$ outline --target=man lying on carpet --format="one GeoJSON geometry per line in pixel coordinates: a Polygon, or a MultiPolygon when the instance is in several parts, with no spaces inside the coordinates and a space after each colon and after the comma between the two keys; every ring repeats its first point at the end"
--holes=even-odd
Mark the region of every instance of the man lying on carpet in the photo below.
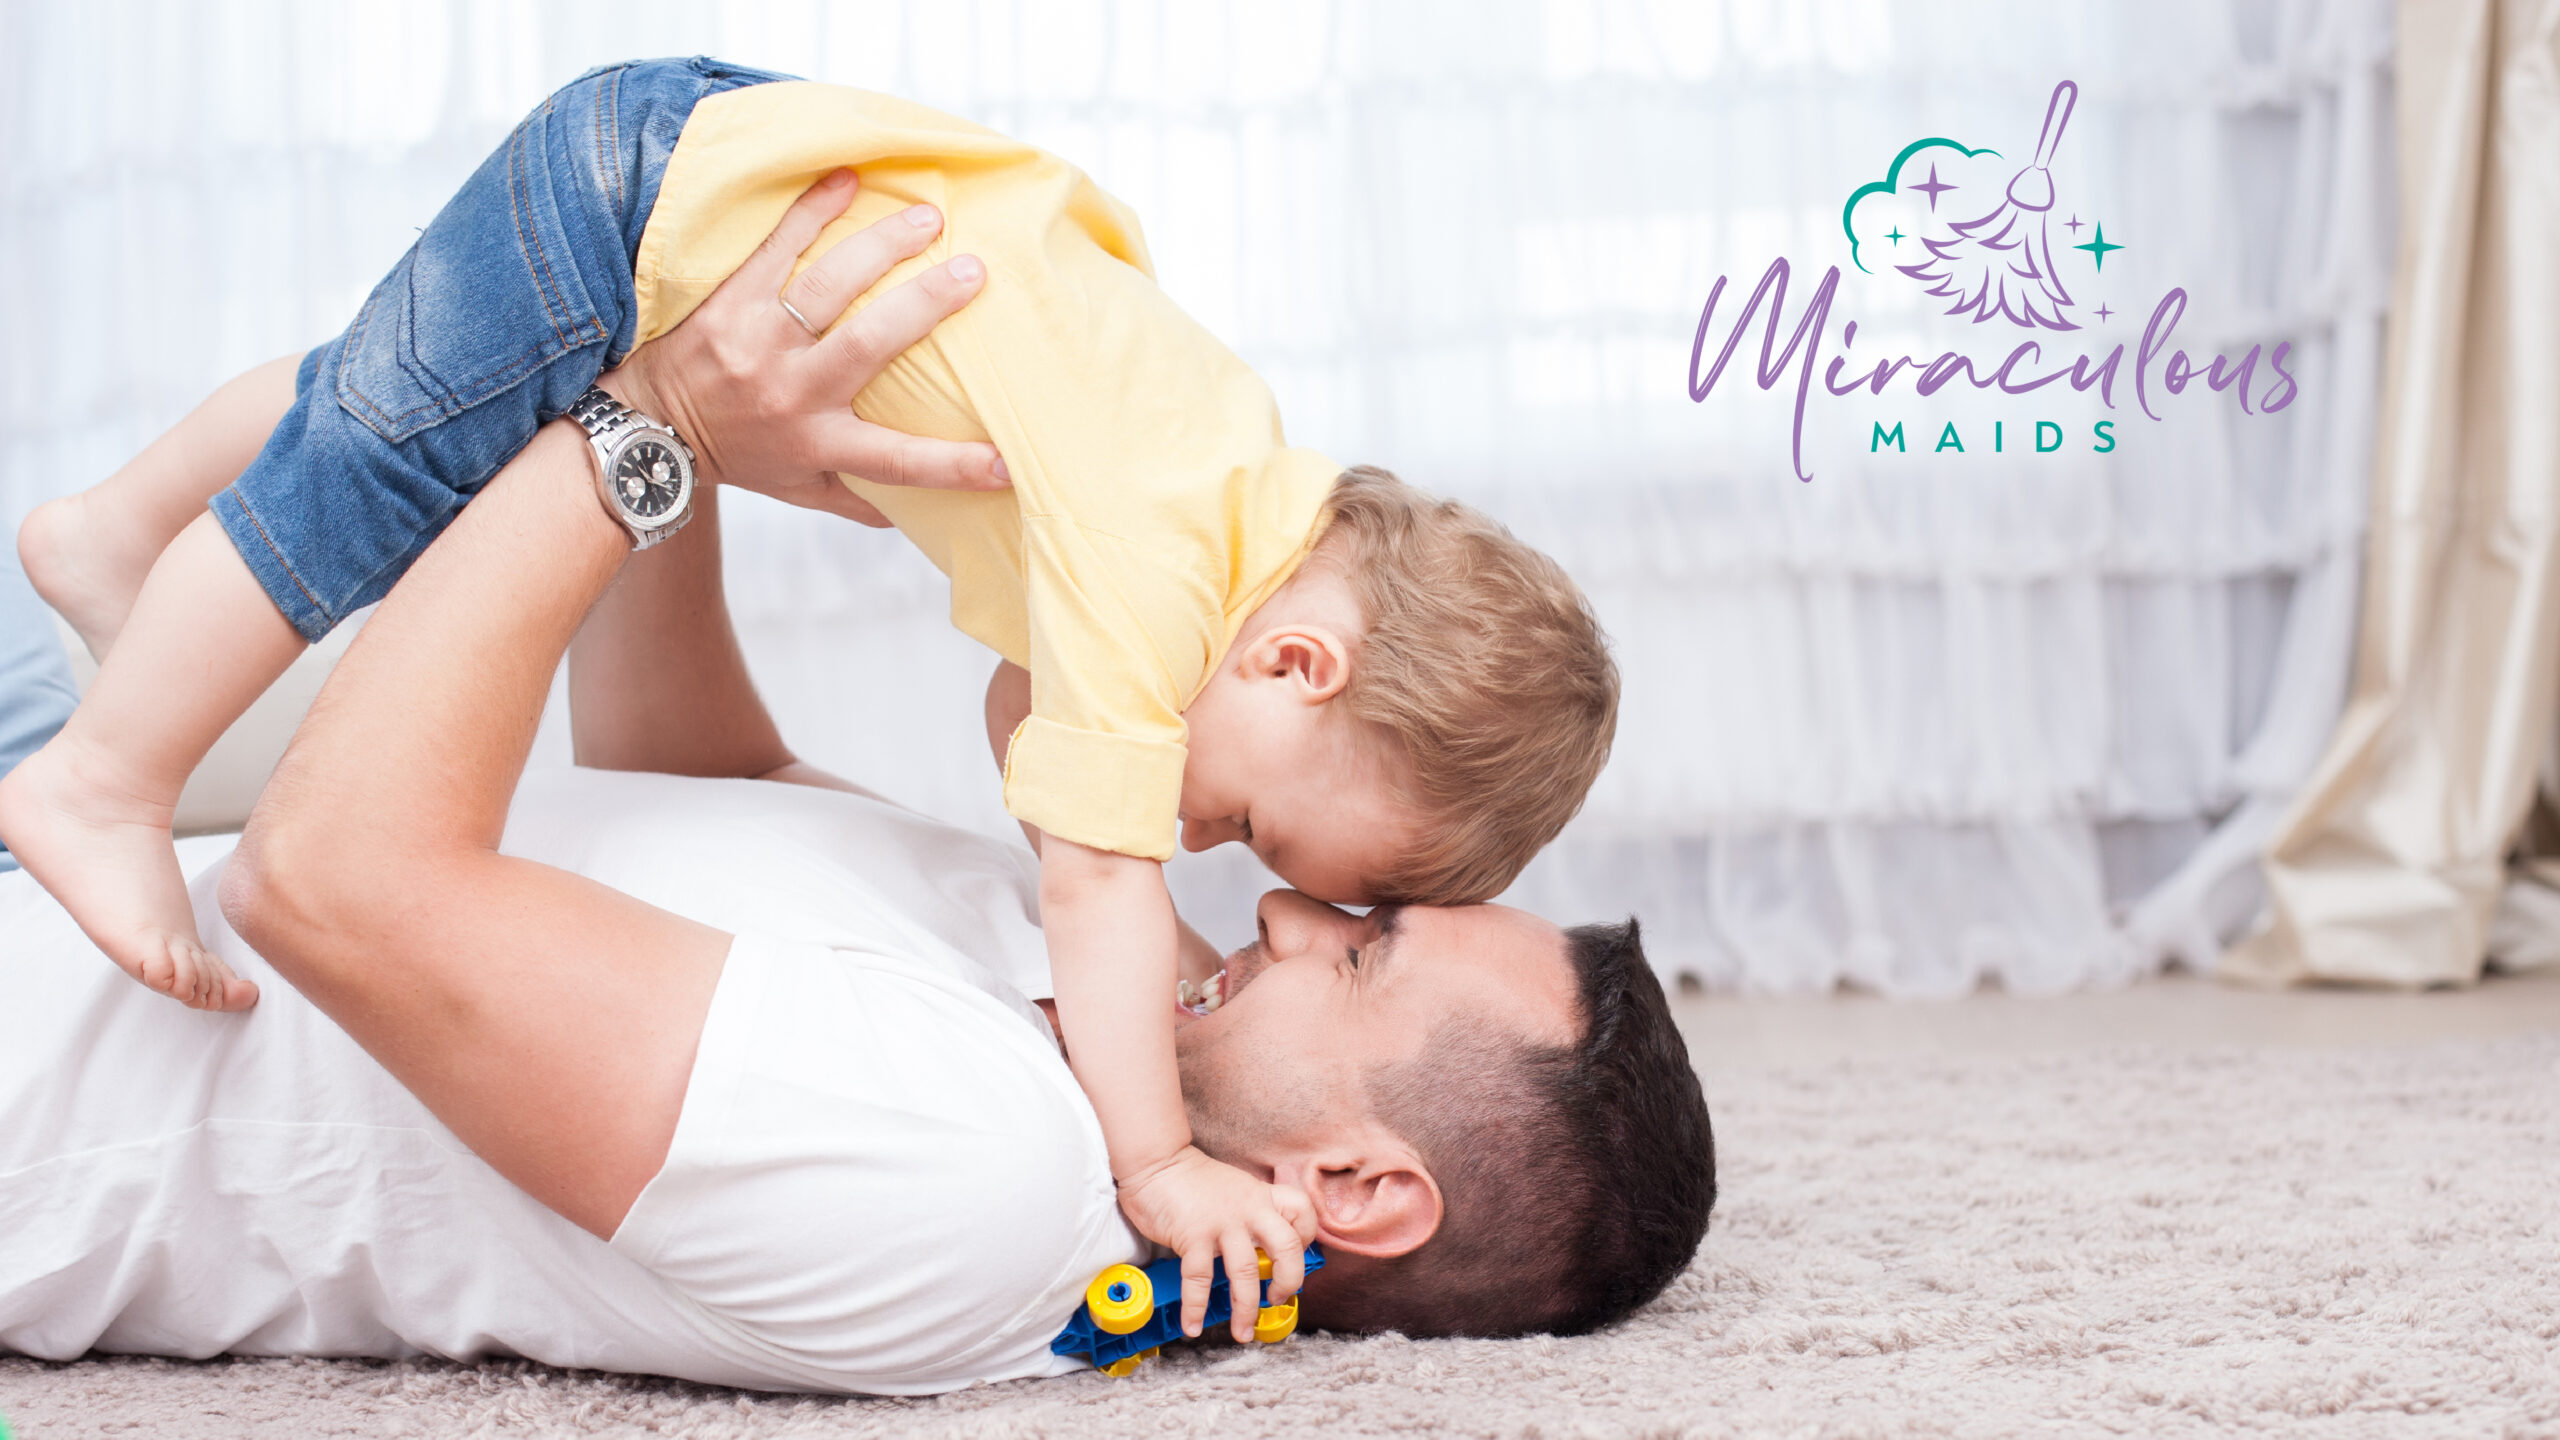
{"type": "MultiPolygon", "coordinates": [[[[253,1011],[201,1015],[123,982],[26,876],[1,876],[0,1346],[29,1354],[492,1355],[767,1388],[914,1394],[1074,1368],[1047,1349],[1097,1269],[1141,1255],[1117,1208],[1099,1126],[1058,1049],[1028,855],[914,815],[794,762],[751,689],[719,598],[716,509],[646,556],[598,502],[582,431],[548,425],[397,587],[340,664],[240,842],[187,842],[196,917],[224,958],[265,992],[253,1011]],[[575,634],[573,725],[584,770],[517,784],[551,678],[575,634]]],[[[1564,931],[1500,906],[1345,913],[1284,891],[1261,901],[1262,938],[1230,958],[1228,1002],[1180,1024],[1180,1077],[1192,1128],[1210,1154],[1309,1195],[1329,1262],[1304,1291],[1311,1324],[1423,1334],[1577,1331],[1610,1322],[1654,1296],[1695,1252],[1715,1193],[1705,1103],[1631,926],[1564,931]]],[[[652,353],[655,385],[685,391],[706,455],[794,454],[779,426],[822,427],[851,394],[814,395],[777,420],[779,353],[741,376],[745,303],[715,299],[652,353]]],[[[922,302],[868,307],[862,352],[892,357],[967,299],[944,268],[912,281],[922,302]]]]}

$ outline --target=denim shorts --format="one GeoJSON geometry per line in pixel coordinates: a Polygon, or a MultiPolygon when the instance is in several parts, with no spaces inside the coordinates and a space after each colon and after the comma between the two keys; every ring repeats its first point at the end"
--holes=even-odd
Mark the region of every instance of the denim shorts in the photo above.
{"type": "Polygon", "coordinates": [[[669,159],[694,106],[705,96],[786,77],[700,59],[639,61],[592,71],[550,97],[480,166],[371,295],[349,329],[302,360],[295,402],[247,470],[212,500],[212,512],[274,603],[306,639],[316,641],[352,612],[379,600],[487,480],[632,348],[637,323],[633,263],[669,159]]]}

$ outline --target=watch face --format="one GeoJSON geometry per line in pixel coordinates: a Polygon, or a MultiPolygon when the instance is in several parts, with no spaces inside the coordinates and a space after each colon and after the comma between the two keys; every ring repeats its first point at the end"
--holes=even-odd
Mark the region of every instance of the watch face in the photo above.
{"type": "Polygon", "coordinates": [[[636,520],[653,521],[666,517],[679,503],[684,492],[689,462],[663,439],[643,436],[623,448],[616,457],[612,478],[616,497],[623,509],[636,520]]]}

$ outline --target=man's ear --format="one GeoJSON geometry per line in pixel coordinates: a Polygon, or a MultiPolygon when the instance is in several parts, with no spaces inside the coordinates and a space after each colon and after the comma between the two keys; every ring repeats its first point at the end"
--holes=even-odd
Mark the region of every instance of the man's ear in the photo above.
{"type": "Polygon", "coordinates": [[[1349,681],[1351,661],[1348,645],[1334,629],[1318,624],[1282,624],[1262,633],[1246,648],[1245,661],[1250,677],[1288,682],[1295,698],[1310,704],[1323,703],[1341,692],[1349,681]]]}
{"type": "Polygon", "coordinates": [[[1337,1167],[1315,1169],[1304,1186],[1316,1212],[1319,1240],[1327,1249],[1382,1259],[1394,1258],[1415,1250],[1435,1234],[1443,1215],[1442,1197],[1434,1181],[1409,1154],[1337,1167]]]}

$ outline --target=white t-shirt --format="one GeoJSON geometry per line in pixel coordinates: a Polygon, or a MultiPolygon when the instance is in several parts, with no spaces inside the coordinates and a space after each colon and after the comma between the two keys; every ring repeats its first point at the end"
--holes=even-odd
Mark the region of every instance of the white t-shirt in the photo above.
{"type": "Polygon", "coordinates": [[[52,1360],[86,1353],[498,1356],[759,1388],[909,1394],[1078,1368],[1047,1351],[1098,1269],[1142,1254],[1118,1213],[1099,1127],[1031,999],[1048,993],[1028,854],[865,797],[765,783],[574,771],[529,776],[511,811],[505,846],[733,933],[668,1158],[608,1244],[556,1216],[492,1171],[229,930],[212,901],[229,838],[181,843],[207,942],[263,989],[259,1006],[233,1017],[192,1012],[127,980],[25,875],[0,875],[0,1347],[52,1360]]]}

